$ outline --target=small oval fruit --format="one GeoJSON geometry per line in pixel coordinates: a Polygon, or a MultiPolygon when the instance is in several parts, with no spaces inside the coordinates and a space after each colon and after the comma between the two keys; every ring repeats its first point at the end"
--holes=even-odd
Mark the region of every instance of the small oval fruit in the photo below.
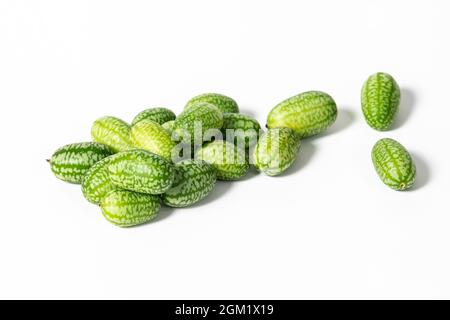
{"type": "Polygon", "coordinates": [[[82,191],[85,198],[91,203],[98,204],[108,192],[117,189],[110,179],[109,174],[107,167],[115,155],[112,155],[101,160],[94,164],[86,173],[84,179],[82,183],[82,191]]]}
{"type": "Polygon", "coordinates": [[[376,171],[383,183],[395,190],[401,191],[412,187],[415,181],[416,169],[413,159],[407,150],[398,142],[389,138],[385,138],[378,141],[374,146],[372,150],[372,161],[376,171]]]}
{"type": "Polygon", "coordinates": [[[280,174],[283,172],[293,164],[297,156],[301,144],[299,135],[294,130],[287,128],[276,128],[274,129],[270,129],[261,136],[254,150],[253,157],[253,161],[256,168],[269,176],[275,176],[280,174]]]}
{"type": "Polygon", "coordinates": [[[194,97],[188,101],[185,107],[185,110],[196,104],[201,103],[208,103],[212,104],[218,108],[221,112],[226,113],[238,113],[239,109],[238,104],[231,98],[221,94],[215,93],[206,93],[194,97]]]}
{"type": "Polygon", "coordinates": [[[125,190],[113,190],[106,195],[101,201],[100,206],[103,214],[106,219],[113,224],[120,227],[129,227],[134,226],[148,222],[154,219],[157,215],[160,209],[160,200],[158,196],[133,192],[125,190]]]}
{"type": "Polygon", "coordinates": [[[103,144],[92,142],[82,142],[80,143],[75,143],[66,145],[56,150],[49,161],[52,171],[57,178],[70,183],[81,184],[86,173],[95,163],[113,154],[114,152],[111,148],[103,144]]]}
{"type": "Polygon", "coordinates": [[[130,127],[127,123],[120,119],[113,117],[107,116],[98,119],[94,122],[91,131],[91,135],[94,141],[107,145],[113,149],[116,152],[124,151],[132,148],[132,144],[130,138],[130,127]]]}
{"type": "Polygon", "coordinates": [[[168,121],[162,124],[162,127],[166,130],[171,134],[173,130],[173,128],[175,121],[173,120],[169,121],[168,121]]]}
{"type": "Polygon", "coordinates": [[[169,160],[171,159],[171,153],[176,144],[172,141],[171,136],[168,131],[164,129],[161,125],[149,119],[143,119],[131,127],[131,141],[135,147],[148,151],[161,156],[169,160]]]}
{"type": "Polygon", "coordinates": [[[258,121],[246,115],[235,113],[223,113],[223,121],[222,132],[226,140],[234,143],[242,148],[248,148],[256,144],[258,140],[261,129],[260,125],[258,121]]]}
{"type": "Polygon", "coordinates": [[[295,130],[300,136],[300,138],[304,138],[318,134],[324,131],[335,122],[337,115],[337,107],[335,102],[331,96],[323,92],[317,91],[308,91],[287,99],[280,103],[271,110],[268,116],[267,125],[268,129],[286,127],[295,130]]]}
{"type": "Polygon", "coordinates": [[[216,172],[217,179],[222,180],[238,180],[246,174],[249,168],[249,164],[244,150],[235,146],[233,143],[219,140],[212,142],[205,145],[195,153],[195,159],[205,161],[212,165],[216,172]]]}
{"type": "Polygon", "coordinates": [[[156,108],[150,108],[145,110],[141,112],[133,119],[132,124],[133,125],[144,119],[148,119],[153,121],[161,125],[166,122],[169,121],[174,120],[176,117],[175,113],[169,109],[160,107],[156,108]]]}
{"type": "Polygon", "coordinates": [[[184,137],[188,135],[192,141],[199,139],[202,143],[204,134],[207,130],[214,129],[221,129],[223,122],[223,116],[221,111],[213,105],[208,103],[199,103],[192,106],[182,112],[175,120],[173,127],[173,132],[180,137],[184,137]]]}
{"type": "Polygon", "coordinates": [[[210,193],[214,186],[216,181],[216,174],[213,167],[204,161],[196,160],[186,160],[175,164],[175,179],[170,189],[161,196],[163,203],[171,207],[185,207],[193,204],[203,199],[210,193]]]}
{"type": "Polygon", "coordinates": [[[393,123],[399,107],[401,97],[400,88],[392,76],[386,73],[379,72],[370,76],[364,83],[361,93],[361,103],[362,109],[365,119],[369,126],[377,130],[382,131],[390,129],[393,123]]]}
{"type": "Polygon", "coordinates": [[[142,193],[153,194],[161,194],[167,191],[171,186],[173,182],[175,173],[173,164],[161,156],[142,150],[135,150],[123,151],[115,155],[108,165],[109,176],[113,184],[119,188],[142,193]]]}

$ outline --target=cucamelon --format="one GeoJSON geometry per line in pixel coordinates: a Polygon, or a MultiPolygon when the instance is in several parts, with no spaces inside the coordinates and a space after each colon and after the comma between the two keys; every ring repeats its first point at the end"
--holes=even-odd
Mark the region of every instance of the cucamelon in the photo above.
{"type": "Polygon", "coordinates": [[[169,121],[173,120],[177,117],[176,116],[172,110],[165,108],[159,107],[157,108],[153,108],[147,109],[139,113],[133,120],[131,124],[133,125],[144,119],[148,119],[153,121],[161,125],[166,122],[169,121]]]}
{"type": "Polygon", "coordinates": [[[216,180],[216,174],[213,167],[204,161],[196,160],[186,160],[180,162],[175,165],[175,178],[171,188],[161,196],[163,203],[172,207],[185,207],[193,204],[201,200],[207,196],[214,187],[216,180]]]}
{"type": "Polygon", "coordinates": [[[57,178],[70,183],[81,184],[86,173],[95,163],[114,153],[112,149],[106,145],[94,142],[82,142],[80,143],[75,143],[66,145],[56,150],[49,161],[52,171],[57,178]]]}
{"type": "Polygon", "coordinates": [[[96,204],[100,202],[106,194],[112,190],[117,189],[111,181],[109,175],[107,167],[115,155],[112,155],[101,160],[94,164],[87,172],[82,183],[82,191],[85,198],[90,202],[96,204]]]}
{"type": "Polygon", "coordinates": [[[324,92],[316,91],[308,91],[292,97],[281,102],[270,111],[267,121],[267,127],[271,129],[274,128],[286,127],[294,130],[299,134],[300,138],[304,138],[321,133],[334,123],[337,117],[337,109],[336,104],[332,97],[324,92]]]}
{"type": "Polygon", "coordinates": [[[254,150],[253,157],[253,161],[256,168],[269,176],[275,176],[280,174],[283,172],[293,164],[300,148],[300,137],[294,130],[287,128],[276,128],[274,129],[270,129],[261,136],[254,150]]]}
{"type": "Polygon", "coordinates": [[[386,73],[379,72],[370,76],[364,83],[361,93],[361,104],[364,117],[369,126],[377,130],[382,131],[390,129],[393,123],[399,107],[401,97],[400,88],[392,76],[386,73]]]}
{"type": "Polygon", "coordinates": [[[407,150],[398,142],[389,138],[385,138],[378,141],[374,146],[372,150],[372,161],[376,171],[383,183],[395,190],[401,191],[409,188],[415,183],[416,168],[413,159],[407,150]]]}
{"type": "Polygon", "coordinates": [[[94,141],[107,145],[113,149],[116,152],[124,151],[132,148],[130,137],[130,127],[127,123],[120,119],[113,117],[107,116],[98,119],[94,122],[91,131],[91,135],[94,141]]]}
{"type": "Polygon", "coordinates": [[[171,159],[171,153],[173,148],[176,144],[172,141],[170,133],[159,124],[149,119],[144,119],[134,124],[131,128],[131,141],[136,148],[143,149],[153,153],[161,156],[169,160],[171,159]]]}
{"type": "Polygon", "coordinates": [[[171,186],[174,179],[174,166],[170,161],[160,156],[144,150],[140,150],[136,149],[122,152],[115,155],[108,165],[109,176],[114,185],[119,188],[142,193],[153,194],[161,194],[167,191],[171,186]]]}
{"type": "Polygon", "coordinates": [[[222,132],[225,139],[238,145],[247,148],[252,146],[257,143],[261,129],[260,125],[258,121],[246,115],[235,113],[223,113],[223,121],[222,132]],[[230,134],[232,135],[230,138],[230,134]]]}
{"type": "Polygon", "coordinates": [[[120,227],[129,227],[145,223],[155,218],[160,210],[160,200],[158,196],[148,194],[144,194],[125,190],[113,190],[106,195],[101,201],[100,206],[103,214],[106,219],[113,224],[120,227]]]}
{"type": "Polygon", "coordinates": [[[212,165],[216,172],[217,179],[222,180],[237,180],[244,176],[249,168],[249,164],[244,150],[229,142],[218,140],[207,144],[197,151],[195,155],[195,159],[200,160],[204,160],[212,165]]]}
{"type": "Polygon", "coordinates": [[[185,107],[185,110],[196,104],[201,103],[209,103],[215,106],[224,113],[238,113],[239,109],[238,104],[231,98],[221,94],[213,93],[206,93],[194,97],[188,101],[185,107]]]}

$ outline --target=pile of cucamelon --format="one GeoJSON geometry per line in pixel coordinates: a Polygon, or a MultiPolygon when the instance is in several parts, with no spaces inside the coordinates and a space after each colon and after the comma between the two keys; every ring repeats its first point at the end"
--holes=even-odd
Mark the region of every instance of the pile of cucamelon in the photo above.
{"type": "MultiPolygon", "coordinates": [[[[98,119],[92,125],[91,134],[93,141],[69,144],[58,149],[48,161],[55,176],[64,181],[81,185],[83,194],[88,201],[99,205],[105,218],[116,226],[127,227],[145,223],[156,217],[162,204],[171,207],[186,207],[203,199],[212,191],[217,180],[237,180],[243,177],[252,165],[258,170],[269,176],[279,175],[292,165],[298,155],[302,139],[321,133],[334,123],[337,117],[337,106],[331,95],[318,91],[308,91],[292,97],[281,102],[270,111],[267,118],[267,131],[263,132],[257,120],[240,113],[238,105],[232,98],[216,93],[202,94],[189,100],[181,113],[177,116],[168,108],[153,108],[142,111],[132,120],[131,125],[120,119],[109,116],[98,119]]],[[[361,104],[364,117],[371,127],[380,131],[388,130],[392,125],[400,104],[400,90],[395,80],[387,73],[377,73],[370,76],[364,84],[361,93],[361,104]]],[[[392,139],[387,138],[377,141],[372,151],[373,164],[381,180],[394,190],[405,190],[413,185],[415,178],[415,165],[408,151],[399,143],[392,139]]]]}

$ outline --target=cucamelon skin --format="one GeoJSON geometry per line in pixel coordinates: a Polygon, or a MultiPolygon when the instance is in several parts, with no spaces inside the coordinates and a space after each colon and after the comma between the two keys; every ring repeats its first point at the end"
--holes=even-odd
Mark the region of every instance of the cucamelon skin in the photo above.
{"type": "Polygon", "coordinates": [[[177,117],[176,116],[172,110],[165,108],[159,107],[157,108],[153,108],[147,109],[139,113],[133,120],[131,124],[133,125],[144,119],[148,119],[153,121],[161,125],[166,122],[169,121],[173,120],[177,117]]]}
{"type": "Polygon", "coordinates": [[[57,178],[70,183],[81,184],[86,173],[95,163],[114,153],[112,149],[106,145],[94,142],[82,142],[80,143],[75,143],[66,145],[56,150],[49,161],[52,171],[57,178]]]}
{"type": "Polygon", "coordinates": [[[162,127],[165,129],[171,134],[173,130],[173,128],[175,121],[173,120],[169,121],[168,121],[162,124],[162,127]]]}
{"type": "Polygon", "coordinates": [[[87,172],[82,183],[82,191],[85,198],[91,203],[98,204],[108,192],[117,189],[110,179],[108,170],[107,166],[116,155],[112,155],[101,160],[94,164],[87,172]]]}
{"type": "Polygon", "coordinates": [[[161,194],[167,191],[171,186],[173,182],[175,172],[173,164],[168,160],[158,155],[146,151],[137,149],[122,152],[115,155],[108,165],[109,176],[113,184],[118,188],[124,189],[137,192],[151,194],[161,194]]]}
{"type": "Polygon", "coordinates": [[[194,97],[188,101],[185,107],[185,110],[196,104],[201,103],[208,103],[212,104],[218,108],[218,109],[224,113],[239,113],[239,108],[237,103],[231,98],[221,94],[215,93],[206,93],[194,97]]]}
{"type": "Polygon", "coordinates": [[[207,103],[198,103],[183,111],[175,120],[173,127],[173,132],[177,134],[179,137],[183,137],[187,134],[189,134],[192,142],[194,139],[194,134],[198,134],[201,133],[202,137],[198,137],[203,139],[203,136],[206,131],[210,129],[221,129],[223,122],[223,117],[222,113],[218,108],[211,104],[207,103]],[[195,130],[196,124],[201,126],[201,132],[197,133],[195,130]]]}
{"type": "Polygon", "coordinates": [[[274,128],[286,127],[294,130],[299,134],[301,138],[305,138],[311,136],[321,133],[334,123],[337,117],[337,107],[335,102],[331,96],[323,92],[317,91],[308,91],[292,97],[281,102],[270,111],[267,121],[267,127],[271,129],[274,128]]]}
{"type": "Polygon", "coordinates": [[[223,122],[222,131],[224,138],[231,142],[236,143],[234,144],[244,143],[246,148],[253,146],[258,140],[261,129],[260,125],[258,121],[246,115],[235,113],[223,113],[223,122]],[[227,136],[227,129],[234,133],[234,139],[227,136]]]}
{"type": "Polygon", "coordinates": [[[113,149],[116,152],[124,151],[132,148],[130,137],[130,128],[129,124],[120,119],[113,117],[107,116],[98,119],[94,122],[91,131],[91,135],[94,141],[107,145],[113,149]]]}
{"type": "Polygon", "coordinates": [[[382,131],[390,129],[393,123],[399,107],[401,97],[400,88],[392,76],[386,73],[379,72],[370,76],[364,83],[361,93],[361,103],[362,109],[365,119],[369,126],[377,130],[382,131]]]}
{"type": "Polygon", "coordinates": [[[159,211],[161,206],[159,197],[154,195],[145,194],[124,190],[113,190],[106,195],[101,201],[100,206],[103,214],[106,219],[113,224],[120,227],[130,227],[145,223],[155,218],[159,211]]]}
{"type": "Polygon", "coordinates": [[[141,149],[146,150],[153,153],[161,156],[169,160],[171,159],[171,152],[173,148],[176,144],[172,141],[170,133],[159,124],[149,119],[144,119],[134,124],[131,128],[131,141],[135,147],[141,149]]]}
{"type": "Polygon", "coordinates": [[[216,174],[213,167],[204,161],[196,160],[187,160],[179,162],[175,166],[175,179],[170,189],[165,193],[161,197],[164,204],[171,207],[185,207],[193,204],[203,199],[210,193],[214,186],[216,181],[216,174]]]}
{"type": "Polygon", "coordinates": [[[274,129],[270,129],[261,136],[254,150],[253,157],[253,161],[256,168],[269,176],[275,176],[280,174],[283,172],[293,164],[297,156],[301,144],[299,135],[294,130],[287,128],[276,128],[274,129]]]}
{"type": "Polygon", "coordinates": [[[407,150],[398,142],[389,138],[385,138],[378,141],[374,146],[372,150],[372,161],[376,171],[383,183],[395,190],[401,191],[412,187],[415,181],[416,169],[413,159],[407,150]]]}
{"type": "Polygon", "coordinates": [[[207,144],[197,151],[195,155],[195,159],[205,161],[212,165],[216,172],[217,179],[222,180],[237,180],[245,175],[249,168],[249,164],[244,150],[235,146],[233,143],[218,140],[207,144]]]}

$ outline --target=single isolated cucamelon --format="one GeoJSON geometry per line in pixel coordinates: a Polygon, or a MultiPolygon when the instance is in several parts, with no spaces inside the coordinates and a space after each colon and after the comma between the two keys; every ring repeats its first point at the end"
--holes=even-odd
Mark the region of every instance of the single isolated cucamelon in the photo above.
{"type": "Polygon", "coordinates": [[[116,152],[124,151],[132,148],[130,137],[130,127],[127,123],[120,119],[113,117],[107,116],[98,119],[94,122],[91,131],[91,135],[94,141],[107,145],[113,149],[116,152]]]}
{"type": "Polygon", "coordinates": [[[144,119],[134,124],[131,128],[131,141],[136,148],[142,149],[153,153],[161,156],[169,160],[171,159],[171,153],[173,148],[176,144],[172,141],[170,133],[159,124],[149,119],[144,119]]]}
{"type": "Polygon", "coordinates": [[[393,123],[399,107],[401,97],[400,88],[392,76],[386,73],[379,72],[370,76],[364,83],[361,93],[361,103],[362,109],[366,122],[373,128],[380,131],[384,131],[390,129],[393,123]]]}
{"type": "Polygon", "coordinates": [[[193,204],[201,200],[207,196],[214,187],[216,180],[216,174],[213,167],[204,161],[196,160],[187,160],[179,162],[175,166],[175,179],[170,189],[161,196],[163,203],[168,206],[175,207],[185,207],[193,204]]]}
{"type": "Polygon", "coordinates": [[[334,123],[337,117],[337,107],[335,102],[331,96],[323,92],[317,91],[308,91],[292,97],[281,102],[270,111],[267,121],[267,125],[268,129],[285,127],[293,129],[299,134],[300,138],[304,138],[321,133],[334,123]]]}
{"type": "Polygon", "coordinates": [[[81,184],[86,173],[95,163],[113,154],[114,152],[111,148],[103,144],[92,142],[82,142],[80,143],[75,143],[66,145],[56,150],[49,161],[52,171],[57,178],[70,183],[81,184]]]}
{"type": "Polygon", "coordinates": [[[244,176],[249,168],[249,164],[246,158],[245,150],[237,147],[232,143],[219,140],[212,142],[205,145],[195,153],[195,159],[205,161],[212,165],[216,172],[217,179],[222,180],[237,180],[244,176]]]}
{"type": "Polygon", "coordinates": [[[398,142],[389,138],[385,138],[378,141],[374,146],[372,150],[372,161],[376,171],[383,183],[395,190],[401,191],[412,187],[415,181],[416,168],[413,159],[407,150],[398,142]]]}
{"type": "Polygon", "coordinates": [[[85,198],[91,203],[98,204],[109,191],[117,189],[110,179],[109,174],[107,167],[108,165],[115,156],[116,155],[112,155],[101,160],[94,164],[87,172],[82,183],[82,191],[85,198]]]}
{"type": "Polygon", "coordinates": [[[287,128],[273,128],[275,129],[270,129],[261,136],[254,150],[253,157],[253,161],[256,168],[269,176],[275,176],[280,174],[283,172],[293,164],[297,156],[301,144],[299,135],[294,130],[287,128]]]}
{"type": "Polygon", "coordinates": [[[222,132],[223,136],[226,140],[234,143],[239,146],[247,148],[252,146],[256,144],[258,140],[261,129],[260,125],[258,121],[246,115],[235,113],[223,113],[223,121],[222,132]]]}
{"type": "Polygon", "coordinates": [[[208,103],[198,103],[190,107],[182,112],[175,120],[173,127],[173,131],[178,137],[182,138],[189,134],[192,143],[196,138],[201,140],[197,142],[202,142],[204,133],[208,130],[213,129],[221,129],[223,122],[223,116],[221,111],[213,105],[208,103]],[[197,128],[199,128],[197,133],[197,128]]]}
{"type": "Polygon", "coordinates": [[[153,121],[161,125],[166,122],[169,121],[173,120],[177,117],[176,116],[172,110],[165,108],[158,107],[160,108],[153,108],[147,109],[141,112],[133,119],[132,124],[133,125],[144,119],[148,119],[153,121]]]}
{"type": "Polygon", "coordinates": [[[120,227],[129,227],[145,223],[155,218],[160,210],[160,201],[159,197],[155,195],[145,194],[124,190],[113,190],[106,195],[101,201],[100,206],[103,214],[106,219],[113,224],[120,227]]]}
{"type": "Polygon", "coordinates": [[[194,97],[188,101],[185,107],[185,110],[196,104],[201,103],[209,103],[217,107],[221,112],[226,113],[239,113],[239,108],[237,103],[231,98],[221,94],[213,93],[205,93],[207,94],[202,94],[194,97]]]}
{"type": "Polygon", "coordinates": [[[173,182],[175,173],[173,164],[168,160],[160,156],[144,150],[140,150],[136,149],[122,152],[115,155],[108,165],[109,176],[113,184],[118,188],[124,189],[137,192],[151,194],[161,194],[167,191],[171,186],[173,182]]]}

